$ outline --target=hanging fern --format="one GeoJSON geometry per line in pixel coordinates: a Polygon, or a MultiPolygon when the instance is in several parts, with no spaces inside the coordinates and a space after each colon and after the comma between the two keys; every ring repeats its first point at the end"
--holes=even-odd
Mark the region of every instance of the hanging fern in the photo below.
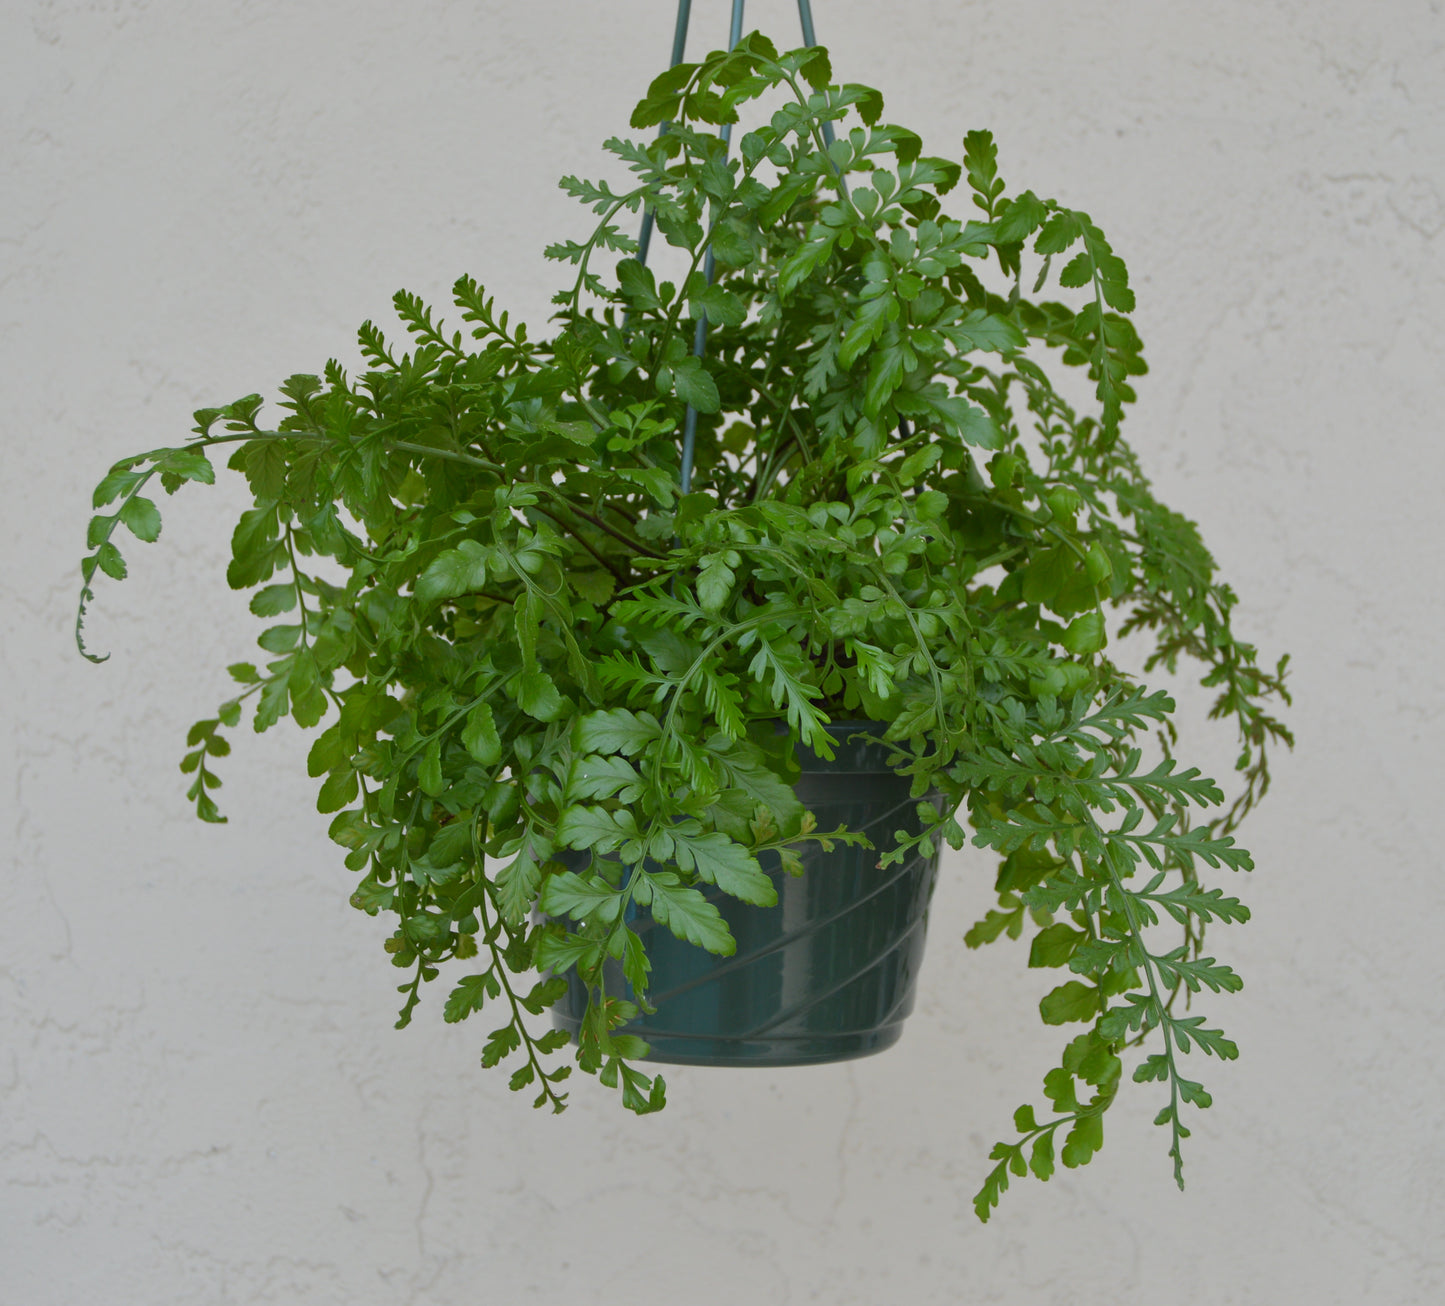
{"type": "Polygon", "coordinates": [[[562,181],[597,217],[590,235],[547,250],[570,269],[550,338],[535,340],[468,277],[454,286],[466,336],[405,291],[394,302],[410,342],[361,327],[362,371],[293,376],[281,386],[281,421],[263,427],[258,395],[198,413],[192,440],[122,460],[98,487],[83,572],[82,615],[98,573],[124,578],[116,527],[153,542],[161,523],[149,486],[213,481],[216,454],[246,477],[255,501],[236,524],[228,580],[266,621],[259,662],[231,666],[239,692],[192,730],[182,766],[200,819],[218,822],[216,766],[249,703],[256,731],[287,717],[320,730],[308,759],[364,912],[394,918],[385,950],[401,972],[405,1026],[429,982],[449,972],[443,1019],[494,1018],[482,1062],[514,1066],[510,1084],[561,1110],[565,1035],[531,1028],[578,973],[592,993],[575,1060],[640,1112],[664,1105],[664,1080],[639,1067],[647,1046],[624,1028],[638,1008],[605,986],[604,961],[618,959],[638,1000],[646,1000],[649,959],[626,911],[635,902],[690,944],[726,956],[735,944],[703,885],[762,906],[774,899],[757,855],[851,832],[820,833],[788,784],[795,741],[828,755],[827,722],[862,717],[884,724],[895,770],[911,778],[922,826],[879,851],[885,862],[971,840],[998,853],[999,905],[968,933],[969,946],[1031,933],[1029,965],[1069,972],[1039,1003],[1044,1023],[1081,1027],[1043,1083],[1048,1112],[1022,1106],[975,1203],[985,1219],[1012,1176],[1090,1160],[1134,1044],[1147,1049],[1132,1078],[1161,1085],[1175,1173],[1182,1184],[1183,1107],[1210,1105],[1185,1056],[1235,1057],[1234,1043],[1186,1007],[1194,993],[1237,991],[1239,976],[1202,951],[1205,924],[1246,921],[1248,909],[1198,874],[1251,868],[1232,832],[1267,789],[1269,747],[1290,737],[1267,705],[1284,694],[1284,661],[1266,670],[1230,625],[1234,602],[1193,524],[1157,501],[1121,431],[1143,363],[1127,269],[1091,217],[1027,190],[1009,194],[988,132],[969,133],[961,163],[924,154],[918,135],[884,123],[879,92],[834,81],[823,49],[779,53],[756,33],[730,51],[662,74],[632,116],[635,129],[672,124],[655,142],[608,141],[627,182],[562,181]],[[1227,810],[1222,788],[1171,756],[1143,757],[1155,736],[1173,745],[1172,701],[1109,659],[1110,629],[1153,639],[1145,673],[1193,658],[1240,736],[1242,788],[1227,810]],[[645,206],[686,268],[670,282],[635,260],[631,231],[645,206]],[[782,104],[740,138],[734,159],[713,130],[765,95],[782,104]],[[1054,384],[1072,366],[1088,373],[1098,409],[1080,414],[1054,384]],[[679,436],[688,405],[699,415],[692,485],[680,493],[679,436]],[[951,218],[943,204],[964,183],[974,215],[951,218]],[[597,854],[580,873],[557,859],[563,849],[597,854]],[[706,359],[692,348],[703,315],[712,328],[706,359]]]}

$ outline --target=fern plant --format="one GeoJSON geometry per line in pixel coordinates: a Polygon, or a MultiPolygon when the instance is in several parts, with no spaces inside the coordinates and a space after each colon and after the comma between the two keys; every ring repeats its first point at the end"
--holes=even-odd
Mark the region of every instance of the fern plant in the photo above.
{"type": "Polygon", "coordinates": [[[213,481],[216,455],[245,476],[255,501],[235,526],[228,584],[251,590],[264,658],[229,667],[238,692],[192,729],[182,765],[199,818],[218,822],[216,765],[247,710],[258,732],[287,716],[318,733],[307,762],[364,912],[393,922],[384,950],[404,976],[400,1027],[445,970],[444,1020],[494,1016],[481,1056],[558,1111],[572,1059],[641,1113],[663,1107],[666,1089],[628,1025],[638,1006],[605,986],[604,961],[620,960],[636,1001],[645,1003],[650,961],[625,909],[635,903],[695,946],[725,956],[734,942],[700,885],[764,906],[776,895],[758,855],[857,834],[818,831],[790,787],[795,742],[829,756],[828,722],[864,718],[885,725],[892,763],[920,802],[921,831],[878,850],[885,861],[969,841],[998,853],[998,905],[966,935],[969,947],[1030,932],[1029,965],[1068,972],[1039,1002],[1045,1024],[1077,1026],[1043,1084],[1047,1110],[1021,1106],[975,1201],[984,1220],[1013,1176],[1088,1162],[1124,1072],[1157,1085],[1180,1184],[1186,1107],[1211,1103],[1185,1054],[1234,1058],[1236,1045],[1187,1005],[1194,993],[1238,990],[1237,973],[1203,952],[1205,925],[1246,921],[1248,909],[1197,874],[1252,865],[1232,833],[1269,786],[1269,746],[1291,738],[1268,704],[1286,698],[1283,659],[1270,671],[1230,625],[1235,602],[1192,523],[1158,501],[1120,429],[1143,363],[1126,267],[1089,216],[1029,190],[1008,193],[989,132],[968,134],[961,163],[924,154],[917,134],[883,122],[879,92],[835,81],[821,47],[781,54],[756,33],[733,48],[658,76],[631,119],[635,129],[667,124],[653,142],[608,141],[627,180],[561,182],[597,215],[589,234],[546,251],[569,269],[549,338],[535,339],[467,276],[453,291],[466,330],[448,330],[415,295],[396,295],[406,346],[365,323],[354,375],[335,362],[282,383],[279,422],[263,425],[259,395],[198,413],[191,439],[119,461],[96,490],[80,615],[98,574],[125,576],[116,528],[153,542],[161,523],[149,486],[213,481]],[[1110,631],[1150,640],[1141,675],[1194,660],[1241,743],[1236,796],[1174,758],[1173,702],[1108,657],[1110,631]],[[557,1001],[573,968],[592,994],[577,1048],[527,1022],[557,1001]],[[649,210],[681,271],[664,281],[636,258],[635,218],[649,210]],[[1083,413],[1055,385],[1068,368],[1086,372],[1096,401],[1083,413]],[[760,99],[735,157],[714,130],[760,99]],[[950,217],[943,199],[963,184],[973,211],[950,217]],[[568,848],[595,854],[583,873],[557,861],[568,848]]]}

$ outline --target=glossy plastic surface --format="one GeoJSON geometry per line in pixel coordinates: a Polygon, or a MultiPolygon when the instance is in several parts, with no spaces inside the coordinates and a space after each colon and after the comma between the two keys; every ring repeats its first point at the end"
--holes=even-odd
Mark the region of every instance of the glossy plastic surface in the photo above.
{"type": "MultiPolygon", "coordinates": [[[[808,847],[802,854],[806,873],[797,878],[780,871],[775,854],[764,854],[763,864],[778,888],[778,906],[760,909],[700,885],[725,918],[738,945],[735,955],[721,959],[679,940],[644,911],[632,910],[628,924],[642,936],[653,965],[649,999],[657,1009],[626,1027],[651,1044],[650,1061],[727,1066],[811,1064],[844,1060],[877,1052],[896,1042],[913,1004],[938,858],[915,856],[881,869],[878,850],[892,847],[895,830],[917,831],[918,821],[908,782],[889,771],[881,743],[848,738],[878,728],[871,723],[838,723],[828,728],[837,742],[837,756],[829,762],[800,747],[799,797],[816,815],[822,831],[844,826],[868,834],[875,849],[836,845],[831,853],[808,847]]],[[[553,1008],[557,1025],[576,1036],[588,997],[573,971],[568,994],[553,1008]]],[[[609,963],[608,992],[632,998],[619,965],[609,963]]],[[[586,863],[586,854],[563,854],[576,867],[586,863]]]]}

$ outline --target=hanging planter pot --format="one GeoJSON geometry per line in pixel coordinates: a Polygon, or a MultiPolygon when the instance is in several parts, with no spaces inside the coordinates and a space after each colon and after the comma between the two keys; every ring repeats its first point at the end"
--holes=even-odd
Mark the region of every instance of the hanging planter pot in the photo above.
{"type": "MultiPolygon", "coordinates": [[[[802,874],[785,872],[775,852],[759,858],[777,890],[777,905],[769,907],[744,903],[714,888],[708,893],[737,945],[732,956],[716,957],[678,939],[644,909],[630,908],[626,924],[641,938],[652,966],[645,1002],[653,1007],[623,1028],[649,1043],[648,1060],[680,1064],[726,1066],[784,1066],[841,1061],[882,1051],[897,1041],[913,1005],[939,855],[915,852],[886,867],[881,861],[899,829],[916,836],[922,829],[908,780],[892,772],[879,726],[869,722],[838,722],[826,728],[836,751],[831,761],[799,744],[797,797],[825,829],[840,827],[866,835],[872,846],[843,844],[801,852],[802,874]]],[[[572,971],[565,995],[553,1009],[556,1026],[577,1037],[589,1002],[588,989],[572,971]]],[[[607,967],[606,989],[637,1003],[618,961],[607,967]]],[[[586,854],[562,853],[558,859],[576,872],[587,869],[586,854]]]]}

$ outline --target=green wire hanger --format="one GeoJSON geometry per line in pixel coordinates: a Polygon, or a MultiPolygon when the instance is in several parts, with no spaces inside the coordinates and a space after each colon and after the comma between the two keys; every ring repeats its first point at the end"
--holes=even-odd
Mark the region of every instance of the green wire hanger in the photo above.
{"type": "MultiPolygon", "coordinates": [[[[680,475],[681,492],[685,494],[690,490],[693,469],[698,413],[692,405],[688,405],[685,416],[680,475]]],[[[691,0],[679,0],[670,65],[674,67],[683,61],[690,18],[691,0]]],[[[654,222],[652,211],[645,208],[639,235],[637,261],[646,264],[654,222]]],[[[816,45],[810,0],[797,0],[804,46],[816,45]]],[[[741,38],[745,0],[732,0],[732,8],[728,49],[732,50],[741,38]]],[[[699,360],[705,356],[708,322],[704,311],[697,320],[692,352],[699,360]]],[[[711,286],[715,273],[714,255],[710,245],[705,256],[704,269],[705,283],[711,286]]],[[[730,146],[731,124],[722,124],[719,135],[726,149],[730,146]]],[[[831,122],[823,122],[822,127],[825,143],[831,147],[834,137],[831,122]]],[[[664,121],[659,130],[659,136],[667,131],[669,124],[664,121]]]]}

